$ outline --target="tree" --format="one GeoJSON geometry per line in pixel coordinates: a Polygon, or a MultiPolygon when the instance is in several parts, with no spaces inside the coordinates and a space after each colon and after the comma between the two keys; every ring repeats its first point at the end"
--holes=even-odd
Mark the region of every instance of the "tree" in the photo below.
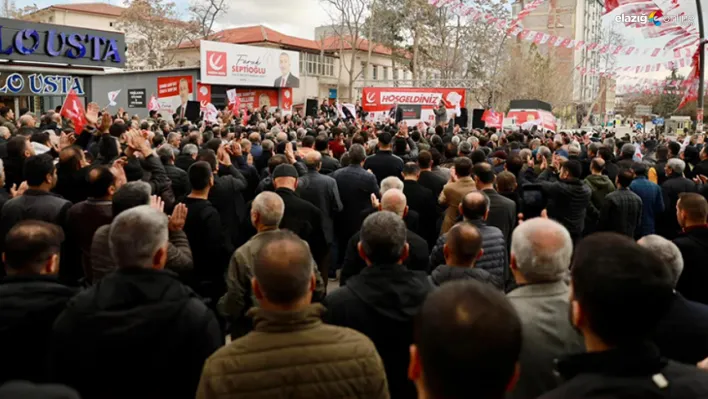
{"type": "MultiPolygon", "coordinates": [[[[340,58],[340,65],[344,64],[343,66],[348,74],[348,85],[349,99],[353,99],[354,81],[362,74],[363,70],[368,70],[369,66],[367,62],[362,70],[355,74],[355,69],[358,55],[364,41],[364,32],[365,14],[369,7],[369,0],[320,0],[329,16],[332,22],[331,27],[335,34],[337,41],[336,45],[340,52],[341,58],[343,48],[351,49],[351,55],[348,63],[344,62],[344,59],[340,58]]],[[[370,47],[374,44],[369,43],[370,47]]]]}
{"type": "MultiPolygon", "coordinates": [[[[409,64],[409,60],[404,56],[405,38],[403,35],[405,18],[404,11],[406,0],[376,1],[372,2],[372,10],[365,22],[366,39],[371,43],[375,43],[392,50],[391,63],[392,71],[395,71],[397,64],[409,64]]],[[[368,78],[367,73],[364,78],[368,78]]],[[[370,51],[373,47],[374,46],[370,46],[370,51]]],[[[396,84],[395,78],[393,83],[396,84]]]]}
{"type": "Polygon", "coordinates": [[[29,15],[40,10],[36,4],[27,5],[27,6],[21,8],[17,8],[13,2],[7,4],[7,8],[3,9],[3,17],[21,20],[27,20],[29,15]]]}
{"type": "Polygon", "coordinates": [[[140,70],[164,68],[173,64],[176,54],[172,49],[176,48],[183,42],[193,40],[199,34],[199,28],[195,23],[180,21],[175,3],[167,0],[125,0],[126,8],[117,21],[117,28],[126,33],[126,40],[128,44],[127,68],[140,70]]]}
{"type": "Polygon", "coordinates": [[[653,109],[654,112],[666,118],[670,117],[676,110],[681,100],[683,92],[683,88],[679,85],[672,85],[670,81],[683,81],[684,77],[678,73],[676,69],[673,69],[670,76],[666,78],[662,92],[659,96],[658,102],[653,109]],[[667,94],[663,92],[667,90],[667,94]]]}
{"type": "Polygon", "coordinates": [[[226,0],[192,0],[189,7],[189,11],[191,15],[191,20],[193,24],[198,27],[198,36],[204,39],[209,38],[214,33],[213,30],[214,25],[218,18],[227,12],[229,8],[229,2],[226,0]]]}

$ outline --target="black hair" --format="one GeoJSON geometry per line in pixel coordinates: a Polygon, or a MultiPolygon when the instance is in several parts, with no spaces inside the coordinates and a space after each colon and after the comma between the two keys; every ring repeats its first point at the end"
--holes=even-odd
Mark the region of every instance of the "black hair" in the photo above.
{"type": "Polygon", "coordinates": [[[430,168],[432,165],[432,154],[428,151],[424,150],[419,152],[418,159],[418,163],[421,168],[426,169],[430,168]]]}
{"type": "Polygon", "coordinates": [[[419,173],[420,169],[419,165],[414,162],[409,162],[405,163],[403,168],[402,173],[404,176],[415,175],[419,173]]]}
{"type": "Polygon", "coordinates": [[[520,156],[515,154],[510,157],[506,162],[506,170],[511,173],[515,176],[519,176],[524,164],[524,162],[520,156]]]}
{"type": "Polygon", "coordinates": [[[425,389],[430,397],[452,399],[473,398],[502,398],[514,375],[522,344],[522,326],[516,311],[502,293],[490,285],[471,280],[448,282],[428,295],[416,319],[413,340],[420,356],[425,389]]]}
{"type": "Polygon", "coordinates": [[[621,169],[617,176],[617,181],[621,187],[626,188],[630,187],[629,186],[632,182],[634,178],[634,174],[632,170],[630,169],[621,169]]]}
{"type": "Polygon", "coordinates": [[[650,339],[656,326],[668,310],[673,300],[673,280],[670,271],[657,257],[628,237],[614,233],[597,233],[584,238],[576,248],[571,270],[573,291],[573,301],[577,301],[587,319],[589,329],[609,346],[619,346],[632,345],[645,339],[650,339]]]}
{"type": "Polygon", "coordinates": [[[302,145],[303,147],[312,148],[316,140],[314,137],[307,135],[309,136],[305,136],[302,141],[302,145]]]}
{"type": "Polygon", "coordinates": [[[60,253],[61,245],[64,240],[64,235],[62,230],[58,225],[37,220],[26,220],[18,223],[8,232],[5,238],[5,261],[7,269],[35,273],[40,273],[43,266],[54,255],[60,253]]]}
{"type": "Polygon", "coordinates": [[[23,167],[23,174],[24,178],[27,182],[28,186],[33,187],[41,185],[46,180],[46,176],[54,173],[55,167],[52,157],[48,154],[31,156],[25,160],[23,167]]]}
{"type": "Polygon", "coordinates": [[[208,163],[204,161],[198,161],[189,166],[188,173],[189,181],[193,189],[199,190],[203,190],[209,187],[210,181],[213,175],[212,169],[208,163]]]}
{"type": "Polygon", "coordinates": [[[672,141],[668,143],[668,148],[671,154],[675,156],[676,156],[679,154],[681,147],[681,146],[678,142],[672,141]]]}
{"type": "Polygon", "coordinates": [[[566,170],[571,177],[576,178],[580,178],[582,174],[582,166],[579,161],[575,160],[570,160],[563,163],[562,168],[566,170]]]}
{"type": "Polygon", "coordinates": [[[208,163],[211,167],[213,172],[217,170],[217,159],[216,155],[214,151],[210,149],[203,149],[198,152],[198,155],[196,161],[203,161],[208,163]]]}
{"type": "Polygon", "coordinates": [[[109,128],[109,132],[110,136],[112,136],[116,138],[120,138],[127,130],[127,126],[125,124],[121,123],[113,123],[109,128]]]}
{"type": "Polygon", "coordinates": [[[204,149],[208,149],[212,150],[215,154],[218,153],[219,148],[222,146],[222,140],[218,138],[214,138],[206,142],[204,149]]]}
{"type": "Polygon", "coordinates": [[[613,157],[612,150],[605,146],[602,146],[598,151],[599,158],[600,157],[607,162],[611,161],[613,157]]]}
{"type": "Polygon", "coordinates": [[[105,165],[92,166],[87,175],[87,183],[88,181],[87,191],[88,197],[99,198],[106,196],[108,194],[108,190],[115,182],[115,177],[111,171],[110,167],[105,165]]]}
{"type": "Polygon", "coordinates": [[[49,133],[45,132],[36,132],[31,134],[30,139],[31,142],[34,142],[42,144],[49,144],[50,138],[49,133]]]}
{"type": "Polygon", "coordinates": [[[474,175],[484,184],[489,184],[494,183],[495,179],[495,175],[492,167],[489,163],[483,162],[474,165],[474,175]]]}
{"type": "Polygon", "coordinates": [[[117,190],[112,199],[112,212],[114,218],[126,210],[139,206],[146,205],[150,203],[151,190],[149,185],[141,181],[136,182],[131,182],[124,185],[119,189],[117,190]]]}
{"type": "Polygon", "coordinates": [[[0,116],[5,118],[11,109],[8,107],[3,106],[1,107],[0,108],[0,116]]]}
{"type": "Polygon", "coordinates": [[[472,152],[470,156],[471,160],[472,160],[473,164],[481,163],[482,162],[486,162],[487,160],[486,154],[482,150],[478,149],[472,152]]]}
{"type": "Polygon", "coordinates": [[[472,172],[473,164],[470,158],[464,157],[459,157],[454,160],[455,173],[459,177],[465,177],[470,176],[472,172]]]}
{"type": "Polygon", "coordinates": [[[24,153],[27,148],[27,142],[26,137],[20,136],[14,136],[16,137],[11,137],[8,141],[6,145],[7,153],[8,157],[13,157],[20,158],[24,157],[24,153]]]}
{"type": "Polygon", "coordinates": [[[328,149],[329,140],[327,136],[323,134],[319,134],[315,139],[315,143],[314,146],[315,150],[320,151],[324,151],[328,149]]]}

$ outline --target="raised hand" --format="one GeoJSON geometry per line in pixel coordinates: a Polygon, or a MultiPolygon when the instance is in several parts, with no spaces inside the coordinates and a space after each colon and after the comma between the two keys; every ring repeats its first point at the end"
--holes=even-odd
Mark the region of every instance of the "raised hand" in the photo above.
{"type": "Polygon", "coordinates": [[[152,208],[157,210],[161,212],[164,212],[164,202],[160,197],[156,195],[152,195],[150,198],[150,204],[149,204],[152,208]]]}
{"type": "Polygon", "coordinates": [[[170,232],[181,231],[184,227],[185,223],[188,212],[186,205],[182,203],[176,205],[171,216],[169,217],[168,228],[170,232]]]}

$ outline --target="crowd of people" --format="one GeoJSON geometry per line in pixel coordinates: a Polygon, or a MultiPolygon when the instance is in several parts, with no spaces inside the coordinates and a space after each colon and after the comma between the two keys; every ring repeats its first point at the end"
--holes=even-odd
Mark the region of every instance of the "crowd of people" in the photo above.
{"type": "Polygon", "coordinates": [[[316,117],[264,109],[219,112],[218,123],[164,120],[155,110],[145,117],[112,114],[90,103],[86,111],[87,125],[79,132],[55,111],[39,115],[0,108],[0,245],[3,266],[0,270],[0,398],[435,398],[708,398],[708,280],[708,149],[699,133],[683,139],[638,133],[621,137],[610,131],[566,133],[463,128],[436,114],[435,124],[361,120],[361,114],[342,117],[324,104],[316,117]]]}

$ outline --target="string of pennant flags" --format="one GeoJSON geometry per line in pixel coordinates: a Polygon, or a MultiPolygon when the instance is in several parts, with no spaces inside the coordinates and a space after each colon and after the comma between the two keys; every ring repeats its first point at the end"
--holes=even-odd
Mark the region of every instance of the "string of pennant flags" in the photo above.
{"type": "MultiPolygon", "coordinates": [[[[475,9],[455,0],[428,0],[428,3],[436,7],[443,7],[455,2],[450,8],[452,13],[461,17],[468,17],[475,21],[482,20],[500,30],[505,30],[508,36],[517,37],[522,40],[530,41],[538,45],[545,45],[577,51],[585,49],[589,51],[596,51],[600,54],[608,54],[631,56],[648,55],[652,57],[673,55],[675,59],[692,56],[692,51],[691,47],[698,43],[698,36],[694,31],[676,26],[659,27],[648,29],[644,36],[657,37],[673,34],[677,35],[663,47],[642,47],[605,44],[572,39],[532,30],[525,29],[519,25],[520,21],[539,6],[544,0],[535,0],[527,5],[519,14],[517,18],[511,22],[503,18],[499,18],[484,11],[475,9]]],[[[634,7],[638,9],[645,9],[649,6],[653,9],[658,9],[654,2],[648,2],[634,7]]],[[[646,65],[641,69],[646,71],[646,65]]]]}
{"type": "Polygon", "coordinates": [[[678,60],[634,66],[627,66],[617,67],[610,70],[601,71],[596,68],[588,68],[580,66],[576,66],[576,70],[582,75],[606,77],[621,77],[622,72],[636,73],[647,72],[655,72],[663,69],[670,70],[691,66],[691,57],[686,58],[682,58],[678,60]]]}

